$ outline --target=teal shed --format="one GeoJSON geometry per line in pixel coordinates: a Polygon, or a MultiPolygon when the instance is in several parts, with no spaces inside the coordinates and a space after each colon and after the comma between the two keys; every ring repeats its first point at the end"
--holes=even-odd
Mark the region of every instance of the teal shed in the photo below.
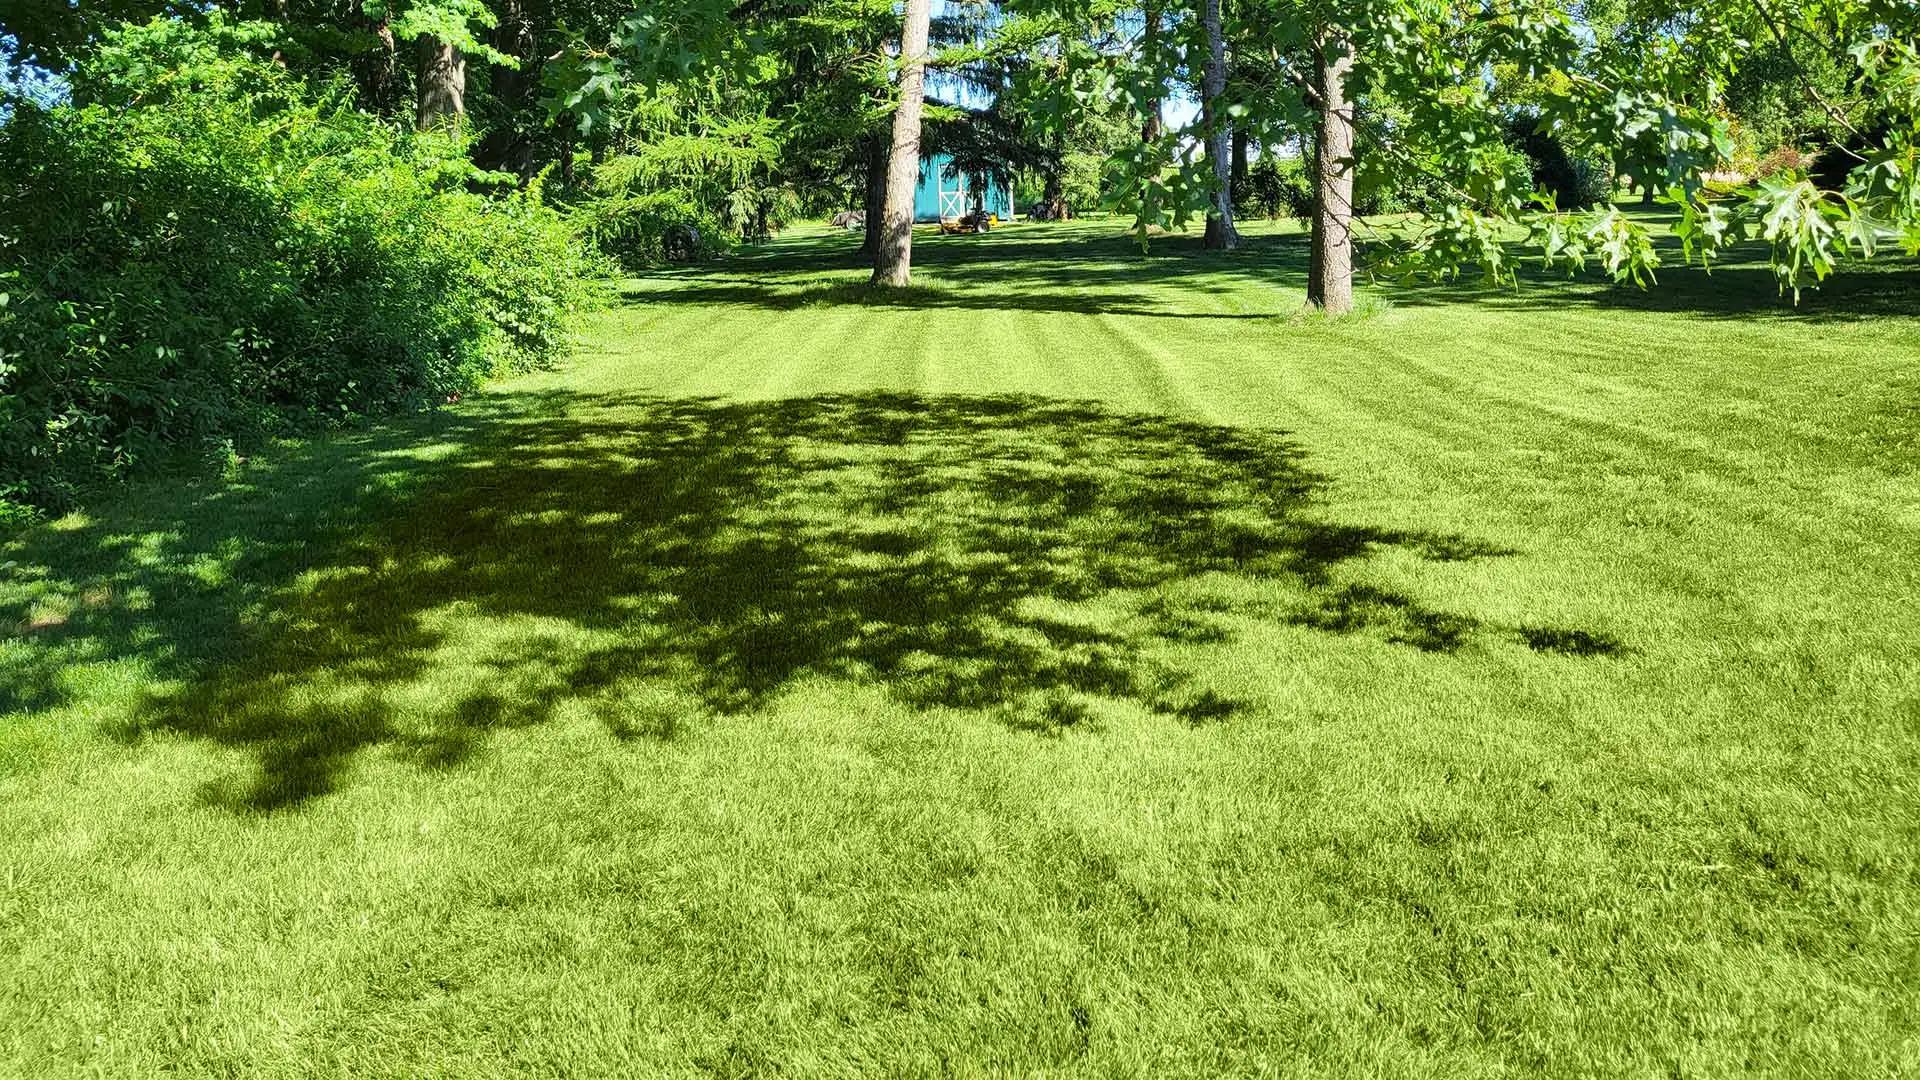
{"type": "Polygon", "coordinates": [[[951,156],[944,154],[936,154],[922,159],[918,185],[915,195],[915,220],[919,222],[936,222],[945,217],[961,217],[978,208],[997,215],[1003,221],[1012,220],[1014,207],[1011,192],[995,177],[988,177],[983,190],[979,190],[973,179],[954,169],[951,156]]]}

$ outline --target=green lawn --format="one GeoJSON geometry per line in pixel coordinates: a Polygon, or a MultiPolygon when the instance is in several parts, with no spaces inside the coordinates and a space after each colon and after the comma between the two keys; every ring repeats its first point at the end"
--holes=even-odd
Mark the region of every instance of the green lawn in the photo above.
{"type": "Polygon", "coordinates": [[[1305,243],[1275,227],[1227,257],[1174,237],[1143,260],[1110,223],[917,240],[919,289],[872,296],[842,234],[804,230],[735,261],[635,281],[566,369],[510,382],[437,415],[258,454],[226,481],[150,481],[0,544],[0,1073],[22,1076],[1073,1076],[1893,1076],[1920,1073],[1920,322],[1920,270],[1864,272],[1784,307],[1759,266],[1667,273],[1655,292],[1531,281],[1524,289],[1382,288],[1365,319],[1300,318],[1305,243]]]}

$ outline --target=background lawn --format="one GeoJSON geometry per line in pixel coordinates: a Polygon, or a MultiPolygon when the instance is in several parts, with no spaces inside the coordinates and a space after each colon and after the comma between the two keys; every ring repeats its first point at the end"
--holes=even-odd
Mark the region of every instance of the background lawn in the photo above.
{"type": "Polygon", "coordinates": [[[1230,256],[1173,237],[1142,259],[1113,224],[1093,222],[916,241],[916,290],[875,296],[843,233],[799,232],[747,258],[635,281],[574,362],[418,420],[259,454],[226,480],[148,482],[0,546],[0,1072],[24,1076],[1476,1076],[1893,1076],[1920,1072],[1920,271],[1865,270],[1785,307],[1759,264],[1667,274],[1656,292],[1534,281],[1518,292],[1396,287],[1360,321],[1299,318],[1305,239],[1273,227],[1230,256]]]}

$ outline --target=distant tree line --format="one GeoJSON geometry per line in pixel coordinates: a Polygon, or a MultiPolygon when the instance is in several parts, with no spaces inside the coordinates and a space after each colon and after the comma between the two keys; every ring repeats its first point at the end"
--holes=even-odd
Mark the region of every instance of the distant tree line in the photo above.
{"type": "Polygon", "coordinates": [[[653,0],[19,0],[0,27],[11,75],[0,93],[0,509],[62,505],[91,483],[179,454],[219,457],[249,438],[447,399],[483,378],[555,356],[596,267],[700,257],[766,238],[795,218],[858,207],[876,285],[911,282],[913,190],[924,155],[1021,190],[1051,218],[1097,206],[1128,218],[1140,235],[1199,222],[1208,248],[1237,244],[1236,214],[1288,214],[1308,223],[1310,302],[1333,314],[1350,308],[1357,271],[1511,281],[1521,257],[1648,284],[1659,261],[1652,220],[1613,205],[1617,179],[1665,207],[1690,259],[1706,260],[1742,238],[1764,241],[1784,292],[1817,284],[1846,259],[1920,247],[1920,8],[1878,0],[1470,0],[1003,0],[653,0]],[[1408,214],[1393,229],[1368,231],[1377,214],[1408,214]]]}

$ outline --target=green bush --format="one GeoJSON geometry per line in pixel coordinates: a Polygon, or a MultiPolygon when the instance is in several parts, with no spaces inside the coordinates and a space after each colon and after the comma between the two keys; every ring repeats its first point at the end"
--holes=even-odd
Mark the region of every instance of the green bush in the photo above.
{"type": "Polygon", "coordinates": [[[1236,215],[1249,218],[1260,216],[1270,218],[1288,217],[1305,220],[1312,216],[1314,206],[1313,179],[1309,174],[1307,160],[1301,157],[1263,156],[1250,166],[1235,208],[1236,215]]]}
{"type": "Polygon", "coordinates": [[[718,213],[706,207],[690,193],[671,189],[639,194],[618,190],[593,196],[575,206],[572,212],[583,233],[590,238],[600,253],[629,270],[670,261],[702,261],[731,249],[734,235],[718,213]]]}
{"type": "Polygon", "coordinates": [[[1409,167],[1384,155],[1362,155],[1356,170],[1354,200],[1356,212],[1362,215],[1391,214],[1425,214],[1438,212],[1456,200],[1445,180],[1409,167]]]}
{"type": "Polygon", "coordinates": [[[56,508],[90,485],[181,454],[202,457],[244,440],[439,402],[492,376],[546,362],[562,349],[568,320],[588,297],[583,256],[564,217],[541,204],[538,189],[494,196],[474,191],[478,175],[450,140],[398,131],[347,107],[344,88],[313,92],[250,51],[264,33],[247,25],[200,28],[159,20],[114,33],[73,78],[74,104],[46,108],[16,100],[0,140],[0,501],[56,508]]]}
{"type": "Polygon", "coordinates": [[[1613,194],[1613,172],[1607,163],[1596,158],[1571,154],[1554,134],[1540,131],[1538,114],[1522,110],[1507,121],[1506,144],[1525,155],[1535,189],[1553,195],[1557,208],[1564,210],[1588,208],[1609,201],[1613,194]]]}

